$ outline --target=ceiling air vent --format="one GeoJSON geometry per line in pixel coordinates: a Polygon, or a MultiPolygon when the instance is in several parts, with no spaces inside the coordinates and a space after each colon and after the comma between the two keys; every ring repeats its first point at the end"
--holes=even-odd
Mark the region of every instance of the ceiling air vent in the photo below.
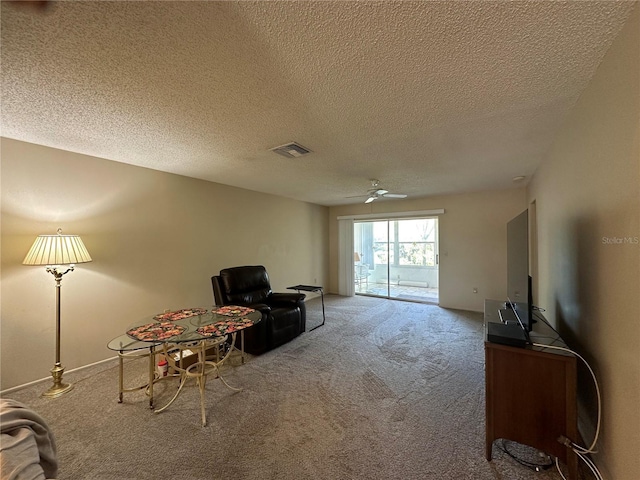
{"type": "Polygon", "coordinates": [[[292,142],[287,144],[283,145],[270,149],[272,151],[287,158],[297,158],[305,155],[311,153],[311,150],[308,149],[295,142],[292,142]]]}

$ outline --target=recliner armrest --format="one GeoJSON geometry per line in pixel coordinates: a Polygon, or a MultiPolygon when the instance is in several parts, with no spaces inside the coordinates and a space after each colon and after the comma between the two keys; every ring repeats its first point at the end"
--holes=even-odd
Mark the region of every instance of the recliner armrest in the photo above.
{"type": "Polygon", "coordinates": [[[289,306],[296,307],[300,305],[304,300],[306,296],[305,294],[293,293],[272,293],[266,300],[270,305],[289,306]]]}
{"type": "Polygon", "coordinates": [[[245,306],[253,309],[259,311],[264,314],[268,314],[271,310],[271,306],[263,303],[258,303],[256,304],[251,304],[245,305],[245,306]]]}

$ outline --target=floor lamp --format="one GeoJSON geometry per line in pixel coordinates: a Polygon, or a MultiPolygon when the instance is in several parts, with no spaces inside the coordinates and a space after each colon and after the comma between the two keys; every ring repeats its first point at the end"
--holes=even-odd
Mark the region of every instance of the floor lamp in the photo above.
{"type": "Polygon", "coordinates": [[[73,388],[72,384],[61,383],[64,370],[60,362],[60,298],[61,282],[63,275],[74,270],[74,264],[91,262],[92,260],[80,237],[76,235],[63,235],[59,228],[56,235],[39,235],[34,242],[23,262],[24,265],[46,266],[46,271],[54,275],[56,286],[56,354],[55,364],[51,372],[53,379],[53,385],[42,395],[48,397],[56,397],[69,391],[73,388]]]}

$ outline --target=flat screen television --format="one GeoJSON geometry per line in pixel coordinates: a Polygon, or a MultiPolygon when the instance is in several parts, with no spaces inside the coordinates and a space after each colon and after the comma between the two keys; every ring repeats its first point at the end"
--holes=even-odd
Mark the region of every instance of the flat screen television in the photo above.
{"type": "Polygon", "coordinates": [[[532,287],[532,279],[529,273],[528,210],[526,210],[508,222],[507,229],[507,306],[513,309],[519,323],[526,332],[530,332],[534,321],[533,314],[532,287]]]}

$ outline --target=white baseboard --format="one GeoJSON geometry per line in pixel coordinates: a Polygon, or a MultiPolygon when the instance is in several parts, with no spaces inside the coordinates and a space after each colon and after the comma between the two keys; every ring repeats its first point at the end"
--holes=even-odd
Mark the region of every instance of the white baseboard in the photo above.
{"type": "MultiPolygon", "coordinates": [[[[46,381],[52,381],[52,378],[49,374],[49,376],[36,380],[0,391],[0,396],[5,397],[9,393],[25,388],[38,383],[46,381]]],[[[89,364],[70,370],[64,372],[66,373],[70,373],[78,371],[97,365],[111,361],[116,359],[119,357],[115,356],[106,359],[89,364]]]]}

